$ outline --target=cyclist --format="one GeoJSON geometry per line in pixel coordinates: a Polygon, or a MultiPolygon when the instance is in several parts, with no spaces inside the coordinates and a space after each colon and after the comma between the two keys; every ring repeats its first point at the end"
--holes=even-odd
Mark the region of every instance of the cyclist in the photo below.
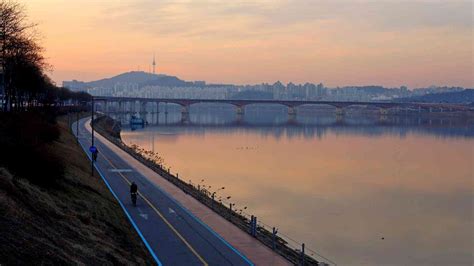
{"type": "Polygon", "coordinates": [[[137,195],[138,191],[138,187],[135,182],[132,182],[131,186],[130,187],[131,199],[134,206],[136,206],[137,195]]]}

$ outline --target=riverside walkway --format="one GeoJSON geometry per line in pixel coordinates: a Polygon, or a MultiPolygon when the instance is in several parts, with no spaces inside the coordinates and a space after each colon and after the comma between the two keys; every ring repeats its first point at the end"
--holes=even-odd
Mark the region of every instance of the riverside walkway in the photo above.
{"type": "MultiPolygon", "coordinates": [[[[159,265],[290,265],[290,263],[254,238],[241,230],[169,182],[103,137],[95,133],[95,146],[100,150],[95,167],[123,209],[132,224],[159,265]],[[139,188],[139,195],[136,208],[131,204],[129,188],[131,182],[135,182],[139,188]]],[[[90,158],[89,147],[91,143],[90,117],[79,120],[79,143],[90,158]]],[[[76,123],[72,127],[76,135],[76,123]]]]}

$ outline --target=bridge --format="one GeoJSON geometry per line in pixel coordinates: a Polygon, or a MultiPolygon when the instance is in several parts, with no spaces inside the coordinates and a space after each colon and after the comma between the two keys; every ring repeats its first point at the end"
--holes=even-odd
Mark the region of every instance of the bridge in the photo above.
{"type": "Polygon", "coordinates": [[[154,105],[156,108],[156,113],[159,113],[158,108],[160,103],[167,103],[181,105],[181,112],[183,120],[189,119],[189,109],[192,104],[206,103],[229,104],[235,106],[237,115],[242,116],[245,112],[245,107],[249,105],[260,104],[276,104],[288,107],[288,116],[295,117],[297,113],[297,107],[305,105],[323,105],[335,107],[335,114],[338,116],[344,116],[346,107],[355,106],[378,108],[381,115],[388,115],[390,109],[396,108],[399,109],[414,110],[420,112],[451,112],[468,111],[471,109],[467,106],[458,104],[434,103],[413,103],[391,102],[382,101],[376,102],[340,101],[314,101],[292,100],[244,100],[222,99],[196,99],[174,98],[154,98],[132,97],[95,96],[94,101],[100,105],[103,104],[103,108],[106,113],[110,113],[110,107],[114,105],[117,113],[135,113],[146,114],[147,105],[154,105]],[[139,105],[139,110],[135,110],[137,102],[139,105]],[[127,105],[129,110],[124,110],[127,105]]]}

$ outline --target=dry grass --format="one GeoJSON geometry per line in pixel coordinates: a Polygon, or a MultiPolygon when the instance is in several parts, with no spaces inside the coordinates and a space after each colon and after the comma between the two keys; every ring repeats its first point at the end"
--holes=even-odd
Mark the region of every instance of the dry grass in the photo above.
{"type": "MultiPolygon", "coordinates": [[[[67,118],[62,118],[59,122],[61,133],[59,140],[54,142],[52,146],[66,162],[65,175],[54,188],[48,188],[37,186],[24,179],[14,178],[5,168],[0,168],[0,264],[123,264],[152,264],[153,260],[116,201],[98,176],[91,177],[89,161],[83,151],[76,143],[67,126],[67,118]]],[[[27,161],[24,167],[28,167],[27,161]]]]}

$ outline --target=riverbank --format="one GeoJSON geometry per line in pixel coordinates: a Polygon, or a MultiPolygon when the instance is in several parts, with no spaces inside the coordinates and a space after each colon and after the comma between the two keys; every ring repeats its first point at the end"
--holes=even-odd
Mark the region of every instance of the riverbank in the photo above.
{"type": "Polygon", "coordinates": [[[204,205],[230,222],[245,232],[253,236],[266,246],[274,250],[275,252],[294,264],[299,264],[304,260],[306,265],[318,265],[318,261],[297,249],[290,248],[287,244],[286,240],[275,234],[275,238],[270,231],[258,225],[253,226],[248,218],[232,209],[232,207],[223,205],[220,201],[214,199],[213,195],[203,187],[195,186],[180,179],[178,175],[174,175],[167,168],[162,165],[162,161],[157,154],[143,150],[136,146],[130,147],[125,144],[121,141],[119,132],[116,130],[120,128],[114,120],[105,116],[101,116],[94,121],[95,128],[98,133],[143,164],[180,189],[187,194],[193,197],[204,205]]]}
{"type": "MultiPolygon", "coordinates": [[[[5,160],[0,161],[0,264],[103,264],[107,265],[118,264],[133,264],[146,265],[155,262],[128,221],[121,208],[98,175],[90,176],[90,162],[72,134],[69,125],[74,116],[63,115],[58,118],[56,123],[52,122],[48,125],[49,129],[57,133],[57,138],[35,148],[47,153],[46,158],[55,159],[50,163],[60,170],[43,168],[35,162],[40,160],[41,153],[23,154],[23,162],[12,155],[21,167],[30,171],[21,171],[5,160]],[[52,178],[47,172],[58,176],[52,178]]],[[[24,134],[36,138],[41,134],[35,131],[27,131],[38,121],[31,121],[23,116],[15,117],[15,125],[24,124],[24,128],[18,130],[24,134]]],[[[19,139],[20,135],[10,134],[16,130],[1,123],[0,134],[4,141],[7,136],[12,140],[19,139]]],[[[13,114],[0,113],[2,123],[8,121],[7,117],[13,114]]],[[[2,149],[2,154],[7,151],[2,149]]]]}

